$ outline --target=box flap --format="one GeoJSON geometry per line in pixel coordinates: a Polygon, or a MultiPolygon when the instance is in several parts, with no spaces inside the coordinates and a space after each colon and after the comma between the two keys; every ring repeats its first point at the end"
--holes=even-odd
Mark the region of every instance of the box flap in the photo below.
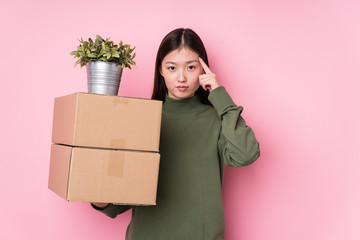
{"type": "Polygon", "coordinates": [[[77,93],[72,94],[61,97],[55,98],[54,103],[53,123],[52,136],[52,142],[61,144],[74,145],[75,124],[76,114],[77,100],[76,102],[77,97],[77,93]]]}
{"type": "Polygon", "coordinates": [[[157,153],[141,152],[133,151],[110,150],[83,148],[74,148],[70,170],[69,187],[68,200],[73,201],[108,202],[127,204],[135,203],[141,205],[156,205],[156,196],[160,155],[157,153]]]}
{"type": "Polygon", "coordinates": [[[50,166],[49,175],[48,188],[56,193],[63,198],[67,200],[67,193],[69,172],[71,155],[72,151],[72,147],[65,146],[61,145],[52,144],[51,147],[50,166]]]}
{"type": "Polygon", "coordinates": [[[77,109],[74,145],[78,146],[102,148],[125,149],[159,152],[159,147],[162,109],[162,101],[114,96],[101,95],[97,94],[78,93],[78,105],[77,109]]]}

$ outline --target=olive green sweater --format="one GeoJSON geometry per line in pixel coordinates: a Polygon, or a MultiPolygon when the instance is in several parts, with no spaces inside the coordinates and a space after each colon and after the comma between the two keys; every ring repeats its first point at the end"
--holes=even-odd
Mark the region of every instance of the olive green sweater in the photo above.
{"type": "MultiPolygon", "coordinates": [[[[241,115],[243,108],[234,104],[224,87],[218,87],[209,94],[209,100],[214,107],[202,104],[197,96],[183,100],[176,100],[167,96],[163,106],[160,145],[160,165],[159,180],[156,206],[132,207],[132,218],[127,230],[126,240],[219,240],[224,239],[224,220],[221,193],[222,179],[224,164],[234,167],[249,165],[259,157],[259,145],[251,128],[247,126],[241,115]]],[[[98,209],[107,215],[114,218],[119,214],[131,208],[130,206],[119,206],[111,204],[103,210],[98,209]]]]}

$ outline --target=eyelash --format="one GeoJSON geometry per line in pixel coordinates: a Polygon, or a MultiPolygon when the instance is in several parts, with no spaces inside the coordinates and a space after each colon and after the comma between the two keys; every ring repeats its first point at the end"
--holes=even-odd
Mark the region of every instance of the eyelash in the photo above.
{"type": "MultiPolygon", "coordinates": [[[[167,68],[172,71],[176,69],[175,68],[174,66],[171,66],[167,68]]],[[[190,66],[188,68],[191,70],[193,70],[197,67],[193,66],[190,66]]]]}

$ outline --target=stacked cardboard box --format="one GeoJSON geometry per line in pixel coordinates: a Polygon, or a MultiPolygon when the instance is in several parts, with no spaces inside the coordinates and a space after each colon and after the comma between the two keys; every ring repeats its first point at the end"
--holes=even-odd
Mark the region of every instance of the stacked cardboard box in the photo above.
{"type": "Polygon", "coordinates": [[[69,201],[104,202],[109,202],[119,204],[144,205],[155,205],[160,157],[159,149],[162,103],[161,101],[113,96],[83,93],[76,93],[55,99],[54,110],[52,140],[49,179],[49,188],[63,198],[69,201]]]}

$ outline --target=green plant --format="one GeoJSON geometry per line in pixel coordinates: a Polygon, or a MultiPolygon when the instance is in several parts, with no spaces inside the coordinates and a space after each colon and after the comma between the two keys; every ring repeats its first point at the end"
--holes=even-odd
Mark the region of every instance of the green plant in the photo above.
{"type": "Polygon", "coordinates": [[[78,46],[76,51],[73,51],[69,54],[74,56],[74,58],[78,58],[74,65],[75,68],[78,63],[82,68],[87,62],[94,61],[98,61],[111,62],[120,64],[122,68],[127,68],[131,69],[131,65],[137,65],[133,60],[137,54],[133,52],[135,47],[131,48],[129,44],[124,45],[122,41],[120,41],[119,45],[116,44],[107,37],[105,41],[101,36],[97,35],[95,41],[90,38],[85,42],[81,37],[80,43],[82,43],[78,46]]]}

